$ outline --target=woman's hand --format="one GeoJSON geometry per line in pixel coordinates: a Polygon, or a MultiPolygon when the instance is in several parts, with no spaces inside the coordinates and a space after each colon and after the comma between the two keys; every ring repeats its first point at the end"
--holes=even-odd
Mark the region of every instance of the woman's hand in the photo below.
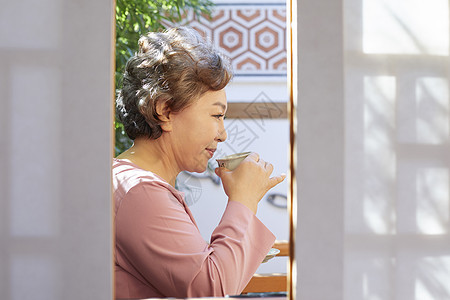
{"type": "Polygon", "coordinates": [[[215,169],[216,174],[221,178],[225,193],[226,193],[230,201],[235,201],[240,202],[250,208],[255,214],[256,212],[258,203],[269,190],[284,180],[286,176],[285,174],[278,176],[270,177],[273,171],[273,165],[261,159],[257,153],[253,152],[243,160],[235,170],[231,171],[223,167],[215,169]]]}

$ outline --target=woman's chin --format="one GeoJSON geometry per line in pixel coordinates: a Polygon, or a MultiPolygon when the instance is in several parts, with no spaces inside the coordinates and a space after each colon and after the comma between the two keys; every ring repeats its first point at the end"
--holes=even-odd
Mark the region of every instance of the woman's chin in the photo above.
{"type": "Polygon", "coordinates": [[[199,168],[195,171],[194,172],[198,173],[202,173],[206,171],[207,169],[206,165],[205,167],[201,168],[199,168]]]}
{"type": "Polygon", "coordinates": [[[207,169],[207,164],[203,166],[201,165],[196,165],[196,166],[191,168],[187,170],[188,172],[201,173],[205,172],[207,169]]]}
{"type": "Polygon", "coordinates": [[[186,166],[186,171],[190,172],[201,173],[205,172],[207,170],[209,159],[205,157],[203,157],[195,161],[191,161],[191,164],[186,166]]]}

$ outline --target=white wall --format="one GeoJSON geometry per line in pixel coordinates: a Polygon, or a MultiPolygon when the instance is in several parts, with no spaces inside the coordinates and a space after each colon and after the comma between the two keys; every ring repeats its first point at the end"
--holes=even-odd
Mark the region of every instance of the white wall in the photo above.
{"type": "Polygon", "coordinates": [[[112,299],[112,257],[110,164],[112,152],[111,142],[112,102],[113,9],[111,1],[18,0],[14,1],[2,1],[0,13],[0,96],[2,107],[0,111],[0,194],[0,245],[0,299],[112,299]]]}
{"type": "Polygon", "coordinates": [[[294,32],[296,51],[294,57],[295,99],[297,111],[296,195],[295,212],[296,219],[295,252],[296,299],[384,299],[450,299],[450,191],[449,160],[450,142],[449,62],[449,2],[444,0],[427,1],[322,0],[301,0],[294,3],[297,16],[294,32]]]}

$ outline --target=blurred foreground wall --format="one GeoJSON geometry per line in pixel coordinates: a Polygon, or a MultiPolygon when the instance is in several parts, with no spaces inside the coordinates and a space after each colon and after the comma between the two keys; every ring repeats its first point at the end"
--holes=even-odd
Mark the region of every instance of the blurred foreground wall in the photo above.
{"type": "Polygon", "coordinates": [[[450,162],[449,35],[449,4],[447,0],[424,1],[332,0],[293,0],[295,20],[294,27],[294,76],[295,80],[294,95],[297,116],[296,181],[297,186],[295,251],[296,299],[365,300],[450,299],[450,162]]]}
{"type": "Polygon", "coordinates": [[[112,99],[113,12],[112,1],[19,0],[15,1],[2,1],[0,11],[0,231],[0,299],[112,299],[112,272],[110,182],[112,99]]]}

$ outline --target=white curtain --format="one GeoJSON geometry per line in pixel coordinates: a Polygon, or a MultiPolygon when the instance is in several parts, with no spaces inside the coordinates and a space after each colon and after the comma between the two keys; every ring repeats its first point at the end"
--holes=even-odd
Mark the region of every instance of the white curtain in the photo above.
{"type": "Polygon", "coordinates": [[[300,0],[293,5],[297,16],[294,25],[296,51],[294,61],[296,78],[295,95],[298,122],[297,129],[297,202],[295,206],[296,226],[296,293],[299,299],[365,299],[369,300],[388,299],[450,299],[450,175],[449,30],[449,2],[445,0],[422,1],[382,0],[356,0],[328,1],[300,0]]]}
{"type": "Polygon", "coordinates": [[[0,111],[0,205],[0,299],[112,299],[112,255],[110,166],[112,151],[112,105],[113,6],[112,1],[18,0],[14,1],[2,1],[0,12],[0,95],[2,107],[0,111]]]}

